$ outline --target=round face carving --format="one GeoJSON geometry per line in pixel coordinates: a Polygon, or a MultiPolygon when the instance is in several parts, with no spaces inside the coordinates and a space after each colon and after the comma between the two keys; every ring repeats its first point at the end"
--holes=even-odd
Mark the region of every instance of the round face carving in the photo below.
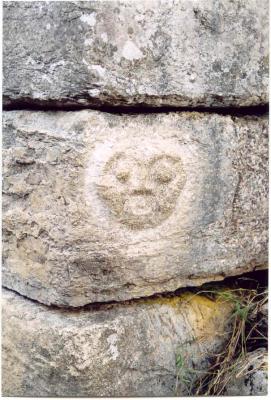
{"type": "Polygon", "coordinates": [[[132,229],[140,229],[153,227],[157,225],[167,218],[173,212],[178,197],[185,183],[186,177],[180,157],[161,153],[146,157],[138,152],[118,152],[113,155],[105,165],[98,186],[99,193],[119,222],[128,226],[132,229]]]}

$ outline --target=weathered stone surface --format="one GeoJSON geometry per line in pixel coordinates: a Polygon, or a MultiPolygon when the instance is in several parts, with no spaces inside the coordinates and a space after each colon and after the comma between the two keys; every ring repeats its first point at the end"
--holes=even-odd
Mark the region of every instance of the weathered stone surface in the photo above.
{"type": "Polygon", "coordinates": [[[42,105],[66,106],[75,105],[146,105],[155,107],[164,106],[244,106],[267,104],[268,50],[268,0],[262,0],[147,0],[130,1],[126,1],[8,2],[4,3],[4,78],[3,82],[4,105],[34,103],[42,105]]]}
{"type": "Polygon", "coordinates": [[[268,356],[266,348],[261,348],[249,353],[248,353],[244,359],[241,363],[239,371],[236,372],[236,377],[231,379],[228,384],[224,393],[222,393],[226,396],[250,396],[252,395],[257,396],[261,395],[262,396],[267,395],[268,383],[268,356]]]}
{"type": "MultiPolygon", "coordinates": [[[[205,369],[208,365],[208,355],[219,350],[228,336],[228,322],[230,310],[225,303],[211,301],[202,296],[184,294],[180,297],[165,298],[127,303],[122,305],[101,305],[97,307],[89,307],[82,310],[70,311],[42,306],[11,292],[3,290],[3,325],[2,376],[3,396],[79,396],[157,396],[174,395],[176,387],[176,357],[181,356],[184,361],[184,368],[205,369]]],[[[177,388],[182,393],[186,393],[187,387],[183,385],[177,388]]]]}
{"type": "Polygon", "coordinates": [[[267,117],[234,117],[203,113],[184,113],[120,115],[85,110],[76,112],[47,112],[11,111],[4,113],[3,130],[4,163],[3,170],[4,181],[3,212],[4,244],[3,284],[22,294],[47,304],[79,306],[92,302],[129,299],[177,289],[238,274],[264,266],[267,261],[267,117]]]}

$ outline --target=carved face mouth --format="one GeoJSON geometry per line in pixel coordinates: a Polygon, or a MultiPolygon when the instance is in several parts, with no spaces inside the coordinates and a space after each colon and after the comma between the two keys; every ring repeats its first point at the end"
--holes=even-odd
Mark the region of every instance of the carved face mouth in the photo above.
{"type": "Polygon", "coordinates": [[[105,165],[102,176],[98,185],[98,189],[99,193],[119,222],[128,226],[132,229],[138,229],[149,228],[159,224],[169,216],[174,209],[179,194],[185,183],[185,175],[180,158],[165,154],[160,154],[149,158],[145,158],[139,154],[138,157],[128,155],[124,153],[116,153],[105,165]]]}
{"type": "Polygon", "coordinates": [[[129,197],[125,202],[123,210],[127,215],[131,214],[133,216],[146,216],[152,213],[153,211],[153,204],[154,200],[152,196],[140,195],[134,195],[130,197],[129,197]]]}

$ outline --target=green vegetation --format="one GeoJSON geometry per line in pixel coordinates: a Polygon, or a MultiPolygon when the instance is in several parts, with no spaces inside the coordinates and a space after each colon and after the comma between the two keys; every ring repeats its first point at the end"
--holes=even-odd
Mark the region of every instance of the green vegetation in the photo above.
{"type": "MultiPolygon", "coordinates": [[[[266,287],[262,287],[254,284],[254,288],[249,287],[229,288],[221,287],[211,288],[194,293],[201,294],[213,299],[218,299],[233,306],[229,322],[231,330],[227,343],[219,354],[207,354],[210,367],[206,370],[198,371],[189,367],[183,356],[181,350],[176,357],[176,396],[180,387],[186,391],[188,395],[222,395],[228,383],[237,378],[248,374],[247,353],[262,347],[267,347],[267,292],[266,287]]],[[[259,361],[259,354],[255,353],[255,361],[259,361]]]]}

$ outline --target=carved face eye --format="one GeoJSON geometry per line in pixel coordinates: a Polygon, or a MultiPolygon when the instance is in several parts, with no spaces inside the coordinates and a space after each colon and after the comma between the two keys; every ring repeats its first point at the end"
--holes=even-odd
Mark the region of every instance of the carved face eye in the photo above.
{"type": "Polygon", "coordinates": [[[174,180],[176,176],[177,171],[176,170],[176,164],[178,160],[172,157],[165,155],[162,156],[157,158],[154,158],[151,162],[151,168],[152,172],[151,174],[154,180],[159,184],[168,184],[174,180]]]}
{"type": "Polygon", "coordinates": [[[161,183],[168,183],[172,180],[174,176],[172,171],[168,169],[163,169],[165,170],[158,171],[156,172],[155,177],[156,180],[161,183]]]}
{"type": "Polygon", "coordinates": [[[116,178],[122,183],[126,183],[129,179],[130,178],[130,174],[129,171],[125,170],[119,170],[116,174],[116,178]]]}

